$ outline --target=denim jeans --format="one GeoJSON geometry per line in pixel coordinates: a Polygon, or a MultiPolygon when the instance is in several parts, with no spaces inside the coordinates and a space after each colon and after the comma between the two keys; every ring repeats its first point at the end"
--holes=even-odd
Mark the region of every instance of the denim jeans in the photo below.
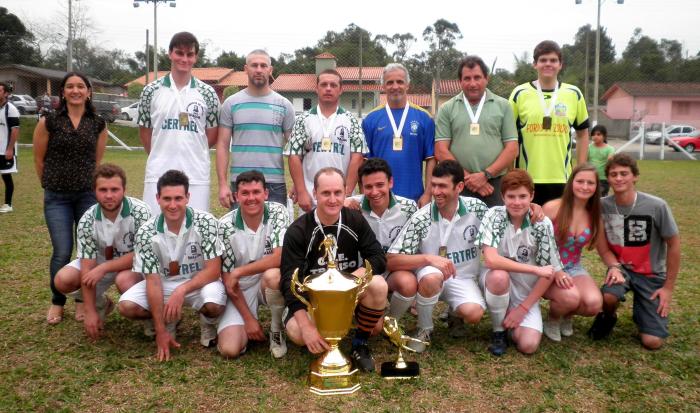
{"type": "MultiPolygon", "coordinates": [[[[276,202],[281,204],[286,207],[287,203],[287,192],[286,183],[266,183],[266,187],[269,191],[268,200],[270,202],[276,202]]],[[[231,182],[231,190],[234,194],[236,191],[236,187],[235,182],[231,182]]],[[[233,202],[231,208],[231,210],[238,208],[238,202],[233,202]]]]}
{"type": "Polygon", "coordinates": [[[44,190],[44,213],[53,249],[50,264],[50,285],[52,293],[52,304],[64,306],[67,298],[55,288],[54,279],[58,271],[71,260],[75,235],[75,229],[80,219],[87,209],[96,203],[95,192],[56,192],[44,190]]]}

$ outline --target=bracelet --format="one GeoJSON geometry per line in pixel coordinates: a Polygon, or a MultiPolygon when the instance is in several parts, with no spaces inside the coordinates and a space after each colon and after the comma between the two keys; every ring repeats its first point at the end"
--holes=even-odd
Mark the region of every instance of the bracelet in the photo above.
{"type": "Polygon", "coordinates": [[[521,307],[527,312],[530,310],[526,307],[522,304],[522,303],[517,306],[521,307]]]}
{"type": "Polygon", "coordinates": [[[484,174],[487,180],[491,180],[495,177],[492,174],[485,169],[481,171],[484,173],[484,174]]]}
{"type": "Polygon", "coordinates": [[[617,264],[609,265],[606,273],[609,273],[611,269],[617,268],[616,269],[620,270],[622,269],[622,265],[619,263],[615,263],[617,264]]]}

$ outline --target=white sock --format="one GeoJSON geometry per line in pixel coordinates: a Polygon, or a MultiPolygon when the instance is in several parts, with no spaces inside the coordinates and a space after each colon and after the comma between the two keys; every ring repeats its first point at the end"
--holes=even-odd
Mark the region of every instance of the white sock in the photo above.
{"type": "Polygon", "coordinates": [[[416,308],[418,315],[417,327],[422,329],[433,330],[434,326],[432,318],[434,308],[437,303],[439,299],[439,293],[431,297],[424,297],[419,293],[417,293],[416,298],[416,308]]]}
{"type": "Polygon", "coordinates": [[[410,297],[406,297],[395,291],[392,294],[390,302],[390,306],[388,315],[399,320],[408,310],[413,302],[416,298],[416,295],[410,297]]]}
{"type": "Polygon", "coordinates": [[[216,326],[219,322],[220,316],[216,317],[210,317],[203,315],[205,314],[200,313],[200,322],[203,323],[216,326]]]}
{"type": "Polygon", "coordinates": [[[282,325],[282,317],[284,310],[285,306],[285,302],[284,297],[280,290],[276,290],[268,288],[265,288],[265,295],[266,301],[271,313],[271,332],[278,332],[283,330],[282,325]]]}
{"type": "Polygon", "coordinates": [[[487,289],[485,289],[485,299],[491,316],[492,328],[494,332],[500,332],[505,330],[502,324],[505,318],[509,303],[509,293],[501,295],[494,295],[487,289]]]}

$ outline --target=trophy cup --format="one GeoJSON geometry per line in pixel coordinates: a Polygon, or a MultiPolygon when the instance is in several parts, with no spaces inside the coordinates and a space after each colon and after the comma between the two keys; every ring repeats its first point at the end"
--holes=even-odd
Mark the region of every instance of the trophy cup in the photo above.
{"type": "Polygon", "coordinates": [[[334,261],[335,242],[333,238],[327,236],[318,249],[325,248],[325,256],[327,260],[327,270],[322,274],[312,279],[308,275],[301,284],[298,278],[298,268],[293,272],[291,287],[293,294],[307,307],[307,311],[314,321],[320,335],[328,342],[330,349],[310,364],[309,382],[311,392],[318,395],[352,394],[360,388],[358,381],[358,370],[352,368],[351,362],[342,353],[339,348],[339,342],[347,334],[352,322],[353,313],[360,296],[372,279],[371,265],[365,259],[365,273],[362,278],[338,270],[334,261]],[[308,293],[309,300],[305,299],[302,293],[308,293]]]}
{"type": "Polygon", "coordinates": [[[417,377],[420,373],[419,364],[416,362],[406,362],[403,357],[402,350],[404,349],[411,352],[415,351],[406,345],[410,341],[420,342],[429,345],[429,343],[423,341],[403,334],[397,320],[394,317],[384,316],[383,331],[392,343],[398,347],[398,356],[395,362],[384,362],[381,366],[381,376],[387,379],[409,379],[417,377]]]}

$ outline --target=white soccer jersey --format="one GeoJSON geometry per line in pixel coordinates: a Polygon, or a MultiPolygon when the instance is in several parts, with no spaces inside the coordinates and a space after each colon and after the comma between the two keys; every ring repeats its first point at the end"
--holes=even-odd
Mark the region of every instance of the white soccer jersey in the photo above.
{"type": "Polygon", "coordinates": [[[113,223],[105,217],[100,205],[96,204],[89,208],[81,218],[77,227],[77,257],[81,259],[95,259],[100,264],[106,262],[106,252],[110,246],[113,260],[134,251],[134,242],[137,231],[150,217],[150,208],[142,201],[135,198],[125,196],[116,219],[113,223]]]}
{"type": "Polygon", "coordinates": [[[330,118],[325,117],[314,108],[298,117],[295,122],[290,138],[284,149],[284,155],[298,155],[302,157],[305,186],[309,194],[313,194],[313,179],[317,171],[324,167],[335,167],[347,174],[351,153],[359,153],[364,154],[369,152],[361,126],[356,117],[341,107],[338,107],[336,114],[330,118]],[[323,148],[323,138],[332,123],[329,136],[330,140],[329,148],[323,148]]]}
{"type": "Polygon", "coordinates": [[[417,211],[417,204],[412,200],[390,193],[390,199],[388,207],[380,217],[373,212],[368,201],[363,194],[351,197],[360,204],[360,210],[372,229],[377,239],[386,253],[393,242],[413,214],[417,211]]]}
{"type": "Polygon", "coordinates": [[[204,268],[204,261],[216,258],[221,255],[221,247],[217,237],[217,219],[210,213],[187,207],[186,214],[180,233],[174,236],[168,231],[164,216],[160,214],[152,218],[138,230],[136,237],[133,271],[145,274],[159,274],[165,279],[173,281],[191,279],[204,268]],[[169,267],[172,261],[177,261],[179,265],[179,274],[171,275],[169,267]]]}
{"type": "MultiPolygon", "coordinates": [[[[231,272],[235,267],[242,266],[260,259],[264,256],[272,254],[274,249],[282,247],[284,235],[289,224],[289,218],[286,208],[279,203],[271,202],[265,202],[263,220],[257,231],[251,230],[245,223],[239,209],[235,209],[226,214],[219,220],[218,237],[223,247],[222,262],[222,272],[231,272]]],[[[255,276],[241,277],[240,284],[242,289],[256,284],[260,274],[255,276]]]]}
{"type": "Polygon", "coordinates": [[[475,198],[461,197],[457,198],[459,203],[449,235],[447,235],[448,223],[440,214],[437,206],[434,201],[417,211],[404,227],[389,249],[387,253],[404,254],[423,254],[438,255],[441,244],[441,234],[447,237],[446,247],[447,251],[446,257],[453,261],[457,271],[455,278],[473,279],[479,274],[479,254],[475,241],[482,220],[488,209],[482,201],[475,198]]]}
{"type": "MultiPolygon", "coordinates": [[[[19,128],[19,124],[20,114],[17,108],[11,103],[8,100],[3,107],[0,107],[0,156],[4,156],[5,151],[8,147],[12,129],[15,128],[19,128]]],[[[18,145],[16,141],[14,149],[14,163],[12,167],[5,170],[1,170],[2,173],[13,173],[17,172],[17,151],[18,145]]]]}
{"type": "Polygon", "coordinates": [[[146,165],[145,182],[156,182],[163,173],[170,169],[182,170],[188,177],[190,184],[197,185],[208,184],[210,180],[210,160],[209,147],[206,135],[206,129],[218,126],[219,99],[212,87],[193,77],[188,85],[178,92],[170,74],[147,85],[142,92],[139,108],[138,125],[147,128],[152,128],[151,149],[146,165]],[[180,113],[187,113],[188,120],[186,125],[180,122],[180,113]]]}
{"type": "MultiPolygon", "coordinates": [[[[553,265],[555,272],[562,269],[551,221],[547,217],[542,221],[532,224],[526,214],[522,227],[517,229],[511,224],[505,206],[497,206],[490,209],[485,217],[477,238],[477,245],[484,245],[497,248],[499,255],[521,263],[540,266],[553,265]]],[[[511,286],[511,307],[517,306],[525,300],[540,277],[533,274],[510,272],[511,286]]]]}

